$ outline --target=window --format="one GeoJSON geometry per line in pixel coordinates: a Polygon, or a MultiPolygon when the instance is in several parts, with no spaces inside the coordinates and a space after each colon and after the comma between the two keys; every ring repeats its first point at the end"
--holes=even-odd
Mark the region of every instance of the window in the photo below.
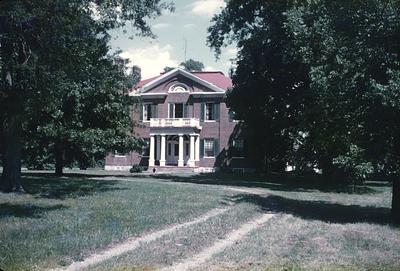
{"type": "Polygon", "coordinates": [[[242,139],[233,139],[232,144],[232,157],[244,157],[244,140],[242,139]]]}
{"type": "Polygon", "coordinates": [[[188,106],[187,104],[179,103],[170,103],[169,106],[169,118],[187,118],[188,116],[188,106]]]}
{"type": "Polygon", "coordinates": [[[214,140],[212,139],[204,139],[204,157],[214,157],[214,140]]]}
{"type": "Polygon", "coordinates": [[[214,104],[208,103],[204,105],[206,106],[205,113],[206,113],[205,116],[205,120],[214,120],[214,104]]]}
{"type": "Polygon", "coordinates": [[[189,92],[188,87],[186,85],[180,84],[176,84],[172,85],[169,89],[168,92],[174,92],[176,93],[189,92]]]}
{"type": "Polygon", "coordinates": [[[219,108],[220,104],[218,103],[203,103],[201,109],[201,119],[204,121],[217,121],[219,118],[219,108]]]}
{"type": "Polygon", "coordinates": [[[143,139],[142,152],[142,156],[144,157],[148,157],[150,153],[150,149],[149,138],[145,138],[143,139]]]}
{"type": "Polygon", "coordinates": [[[189,143],[184,144],[186,145],[186,156],[189,156],[189,143]]]}
{"type": "Polygon", "coordinates": [[[157,105],[155,104],[144,104],[142,110],[142,117],[143,121],[150,121],[151,118],[157,118],[157,105]]]}
{"type": "Polygon", "coordinates": [[[171,143],[168,143],[168,155],[171,156],[171,143]]]}

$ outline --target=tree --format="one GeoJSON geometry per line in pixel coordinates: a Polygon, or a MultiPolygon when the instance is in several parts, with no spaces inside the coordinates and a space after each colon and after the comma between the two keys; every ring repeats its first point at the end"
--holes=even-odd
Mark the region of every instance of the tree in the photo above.
{"type": "Polygon", "coordinates": [[[174,69],[173,67],[166,66],[165,68],[164,66],[163,72],[166,73],[174,69]]]}
{"type": "Polygon", "coordinates": [[[180,63],[180,67],[181,65],[185,70],[190,71],[203,71],[204,67],[204,64],[202,62],[191,59],[189,59],[184,62],[180,63]]]}
{"type": "Polygon", "coordinates": [[[345,167],[350,176],[357,170],[365,176],[371,172],[372,164],[374,170],[393,180],[393,191],[392,212],[395,220],[400,221],[400,122],[400,102],[399,98],[400,80],[400,2],[396,0],[372,1],[321,1],[304,4],[288,12],[287,29],[292,35],[298,54],[310,68],[310,89],[316,99],[310,111],[315,117],[307,116],[307,128],[310,133],[310,140],[306,147],[311,148],[320,155],[324,153],[329,155],[328,163],[334,162],[345,167]],[[316,116],[320,121],[315,121],[316,116]]]}
{"type": "Polygon", "coordinates": [[[295,162],[308,166],[322,168],[324,175],[334,181],[351,178],[361,180],[365,179],[373,172],[378,172],[393,180],[393,190],[392,213],[395,220],[400,221],[400,102],[399,98],[400,82],[400,6],[398,0],[342,1],[285,1],[267,2],[254,0],[243,3],[229,1],[223,12],[213,18],[214,25],[209,29],[208,43],[219,55],[222,47],[232,40],[237,42],[239,50],[238,66],[233,78],[234,86],[227,100],[250,130],[260,134],[259,142],[267,142],[260,149],[274,149],[277,139],[289,132],[285,146],[295,146],[290,153],[296,155],[295,162]]]}
{"type": "Polygon", "coordinates": [[[238,48],[237,67],[233,77],[233,88],[228,92],[227,99],[228,106],[235,112],[237,118],[243,120],[246,127],[248,140],[252,142],[258,142],[257,147],[253,151],[254,160],[259,162],[258,166],[261,171],[268,171],[272,164],[280,164],[279,168],[283,168],[282,164],[286,159],[289,151],[293,146],[296,135],[295,130],[302,113],[305,100],[305,91],[308,85],[307,69],[293,53],[291,41],[284,27],[285,18],[284,13],[290,6],[291,1],[254,1],[229,1],[225,9],[213,18],[213,25],[209,29],[208,44],[213,47],[218,57],[221,52],[221,48],[232,42],[236,42],[238,48]]]}
{"type": "MultiPolygon", "coordinates": [[[[53,94],[49,88],[44,88],[48,82],[56,86],[56,94],[66,93],[68,88],[72,89],[73,95],[79,95],[82,87],[82,78],[73,78],[77,73],[72,72],[72,67],[60,69],[49,60],[54,60],[56,53],[46,55],[48,48],[63,48],[63,59],[76,59],[85,47],[74,46],[75,51],[67,48],[68,42],[77,41],[76,37],[87,31],[91,34],[92,42],[105,43],[108,38],[107,30],[126,25],[128,21],[132,22],[133,28],[141,35],[154,36],[145,20],[160,15],[163,9],[172,9],[171,5],[157,0],[127,1],[118,0],[92,1],[88,0],[82,1],[47,0],[41,1],[17,0],[18,1],[5,0],[0,2],[0,23],[1,87],[0,93],[2,113],[3,161],[3,172],[1,184],[1,189],[6,192],[20,189],[21,154],[23,125],[26,121],[24,111],[34,109],[38,97],[50,96],[53,94]],[[55,27],[61,27],[55,31],[62,35],[53,38],[49,38],[48,32],[55,27]],[[63,45],[64,38],[68,41],[63,45]],[[36,95],[42,91],[41,95],[36,95]]],[[[100,65],[109,65],[110,61],[104,58],[110,48],[103,45],[101,50],[97,45],[93,58],[98,60],[100,65]]],[[[81,65],[77,71],[94,68],[86,65],[94,62],[69,62],[81,65]]],[[[64,96],[54,97],[63,101],[64,96]]],[[[98,85],[107,86],[107,81],[98,85]]],[[[57,109],[52,112],[57,113],[57,109]]]]}

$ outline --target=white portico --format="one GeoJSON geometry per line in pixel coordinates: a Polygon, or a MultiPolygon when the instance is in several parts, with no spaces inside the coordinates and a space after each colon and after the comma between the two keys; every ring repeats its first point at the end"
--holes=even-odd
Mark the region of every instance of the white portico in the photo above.
{"type": "Polygon", "coordinates": [[[193,118],[180,118],[176,119],[160,118],[152,118],[150,121],[150,140],[149,167],[160,166],[196,167],[196,163],[200,158],[200,132],[201,128],[199,119],[193,118]]]}

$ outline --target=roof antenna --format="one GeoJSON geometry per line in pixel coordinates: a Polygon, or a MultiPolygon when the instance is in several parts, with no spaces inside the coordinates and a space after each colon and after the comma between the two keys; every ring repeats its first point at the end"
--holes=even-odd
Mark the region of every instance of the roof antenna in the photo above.
{"type": "Polygon", "coordinates": [[[186,62],[187,54],[187,40],[188,39],[184,38],[184,62],[186,62]]]}

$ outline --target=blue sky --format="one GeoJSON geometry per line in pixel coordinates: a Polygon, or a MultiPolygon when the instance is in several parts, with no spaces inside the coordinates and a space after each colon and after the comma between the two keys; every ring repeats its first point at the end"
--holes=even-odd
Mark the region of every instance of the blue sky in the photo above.
{"type": "Polygon", "coordinates": [[[132,34],[127,27],[126,30],[128,31],[125,35],[121,30],[113,32],[111,44],[114,49],[122,49],[121,56],[130,60],[130,65],[139,65],[142,69],[142,79],[144,79],[160,74],[165,66],[177,67],[185,59],[184,49],[185,39],[187,43],[186,59],[194,59],[203,62],[207,70],[219,70],[227,74],[231,63],[230,59],[235,57],[236,53],[235,47],[231,46],[223,50],[219,60],[217,61],[211,49],[206,45],[207,29],[211,24],[210,21],[214,14],[219,13],[224,4],[224,0],[173,0],[176,9],[174,13],[166,13],[156,19],[148,21],[157,37],[156,39],[137,37],[129,39],[132,34]]]}

